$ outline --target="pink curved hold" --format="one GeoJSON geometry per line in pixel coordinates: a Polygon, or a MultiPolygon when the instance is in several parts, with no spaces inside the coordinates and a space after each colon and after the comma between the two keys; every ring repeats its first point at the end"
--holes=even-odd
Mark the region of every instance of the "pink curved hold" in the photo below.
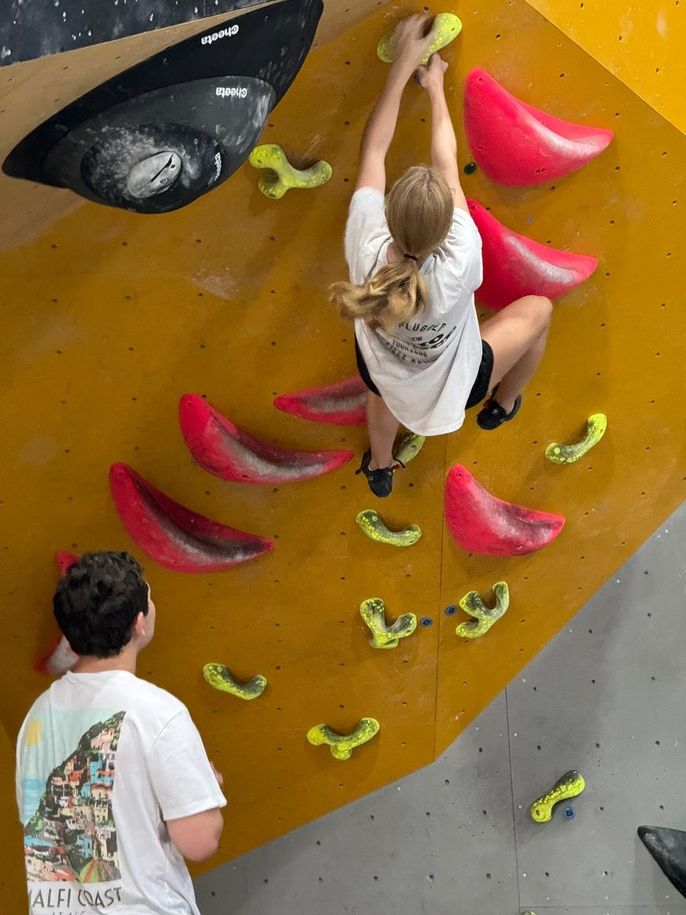
{"type": "Polygon", "coordinates": [[[50,647],[39,657],[35,663],[34,668],[35,672],[44,673],[53,676],[61,676],[68,671],[72,669],[77,662],[79,657],[71,648],[65,636],[61,636],[56,638],[50,647]]]}
{"type": "Polygon", "coordinates": [[[492,556],[517,556],[537,551],[555,539],[565,525],[565,518],[559,515],[538,511],[509,503],[494,496],[482,487],[465,467],[456,464],[449,471],[446,482],[444,507],[447,526],[456,543],[465,551],[492,556]]]}
{"type": "Polygon", "coordinates": [[[115,506],[126,529],[133,540],[157,563],[175,571],[191,573],[224,571],[273,549],[273,541],[234,529],[192,511],[155,488],[124,463],[118,463],[111,466],[109,477],[111,491],[115,506]]]}
{"type": "Polygon", "coordinates": [[[260,440],[236,426],[198,395],[186,394],[180,399],[179,416],[182,434],[195,461],[206,471],[224,480],[258,484],[278,484],[306,480],[329,472],[348,462],[354,456],[352,451],[303,452],[287,450],[260,440]]]}
{"type": "Polygon", "coordinates": [[[55,554],[55,560],[59,570],[62,576],[75,564],[80,560],[80,556],[69,551],[57,551],[55,554]]]}
{"type": "MultiPolygon", "coordinates": [[[[65,636],[58,636],[46,651],[39,656],[34,665],[34,671],[55,676],[61,676],[73,667],[80,657],[72,650],[65,636]]],[[[54,556],[61,575],[65,574],[72,565],[79,561],[79,556],[68,551],[57,551],[54,556]]]]}
{"type": "Polygon", "coordinates": [[[544,296],[553,299],[558,298],[584,281],[593,273],[599,261],[591,256],[572,253],[549,247],[513,231],[502,224],[476,200],[468,199],[469,210],[482,238],[483,282],[475,294],[478,301],[490,308],[500,309],[522,296],[532,294],[544,296]]]}
{"type": "Polygon", "coordinates": [[[567,175],[579,169],[606,149],[614,137],[613,131],[603,128],[595,128],[562,120],[523,102],[509,93],[482,68],[471,70],[466,79],[464,102],[465,124],[468,141],[474,158],[485,174],[494,181],[511,186],[533,186],[567,175]]]}
{"type": "Polygon", "coordinates": [[[366,421],[366,386],[358,375],[339,382],[317,388],[307,389],[276,397],[273,402],[276,408],[305,420],[335,425],[360,425],[366,421]]]}

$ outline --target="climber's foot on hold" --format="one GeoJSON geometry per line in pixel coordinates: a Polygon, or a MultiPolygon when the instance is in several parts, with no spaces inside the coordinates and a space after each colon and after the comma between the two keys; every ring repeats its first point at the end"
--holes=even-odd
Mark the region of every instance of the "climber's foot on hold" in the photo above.
{"type": "Polygon", "coordinates": [[[382,498],[391,495],[393,484],[393,473],[398,469],[405,466],[400,462],[396,460],[390,467],[370,469],[370,465],[371,459],[371,451],[367,450],[364,454],[360,466],[356,472],[356,475],[362,473],[366,476],[370,490],[376,496],[382,498]]]}
{"type": "Polygon", "coordinates": [[[496,388],[491,397],[485,402],[484,406],[477,415],[476,420],[479,427],[485,430],[490,431],[495,430],[504,423],[513,420],[520,408],[522,399],[520,394],[515,399],[513,405],[509,411],[495,399],[496,388]]]}

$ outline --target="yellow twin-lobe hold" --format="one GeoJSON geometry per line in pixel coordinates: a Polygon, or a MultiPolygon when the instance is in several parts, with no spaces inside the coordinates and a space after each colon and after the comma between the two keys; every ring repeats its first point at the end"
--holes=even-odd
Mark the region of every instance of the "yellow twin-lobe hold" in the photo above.
{"type": "Polygon", "coordinates": [[[360,615],[372,634],[369,643],[373,648],[382,649],[392,649],[397,647],[400,639],[410,636],[417,629],[417,616],[413,613],[405,613],[398,617],[393,624],[387,625],[385,617],[385,606],[383,600],[376,598],[364,600],[360,606],[360,615]]]}
{"type": "Polygon", "coordinates": [[[492,590],[496,602],[493,608],[486,606],[478,592],[472,591],[465,595],[459,602],[459,606],[474,619],[458,624],[456,630],[456,636],[473,640],[483,635],[505,614],[509,606],[509,588],[507,582],[499,581],[494,584],[492,590]]]}
{"type": "Polygon", "coordinates": [[[548,822],[552,819],[553,809],[559,802],[577,797],[585,790],[585,781],[582,775],[576,770],[570,770],[561,777],[547,793],[533,802],[530,809],[530,815],[533,820],[538,823],[548,822]]]}
{"type": "MultiPolygon", "coordinates": [[[[431,55],[439,51],[457,38],[462,29],[462,21],[453,13],[442,13],[435,16],[431,31],[434,37],[421,64],[426,66],[431,55]]],[[[382,37],[377,46],[377,55],[384,63],[392,63],[394,58],[392,44],[393,31],[382,37]]]]}
{"type": "Polygon", "coordinates": [[[400,547],[408,547],[417,543],[423,535],[419,525],[413,524],[399,531],[393,531],[388,528],[379,514],[374,509],[360,511],[356,517],[356,522],[362,531],[373,541],[400,547]]]}
{"type": "Polygon", "coordinates": [[[405,466],[411,462],[421,451],[426,441],[426,437],[409,431],[399,438],[398,444],[394,447],[394,458],[405,466]]]}
{"type": "Polygon", "coordinates": [[[371,740],[380,730],[380,723],[375,719],[366,717],[361,719],[350,734],[342,735],[334,731],[326,724],[316,725],[307,732],[307,740],[314,746],[328,745],[332,756],[337,760],[349,760],[354,749],[371,740]]]}
{"type": "Polygon", "coordinates": [[[267,679],[262,675],[257,675],[247,681],[242,683],[236,680],[225,665],[217,663],[209,663],[203,666],[203,676],[207,683],[214,688],[228,693],[244,700],[251,700],[261,696],[267,686],[267,679]]]}
{"type": "Polygon", "coordinates": [[[554,442],[548,445],[545,452],[545,457],[553,463],[564,464],[573,463],[581,458],[603,438],[607,428],[607,416],[601,412],[588,417],[585,435],[577,444],[565,445],[554,442]]]}
{"type": "Polygon", "coordinates": [[[322,159],[307,169],[299,170],[292,166],[282,148],[275,144],[264,144],[254,148],[250,154],[249,161],[255,168],[271,170],[267,174],[259,178],[258,186],[261,192],[272,199],[280,199],[289,190],[295,188],[316,188],[328,182],[332,175],[332,168],[330,164],[322,159]]]}

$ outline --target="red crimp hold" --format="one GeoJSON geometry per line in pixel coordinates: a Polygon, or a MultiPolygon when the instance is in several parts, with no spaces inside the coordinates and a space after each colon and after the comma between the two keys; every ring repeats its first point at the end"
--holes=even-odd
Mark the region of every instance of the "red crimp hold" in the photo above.
{"type": "Polygon", "coordinates": [[[317,388],[307,389],[276,397],[273,402],[276,408],[290,414],[309,421],[335,425],[362,425],[366,420],[366,386],[358,375],[339,382],[317,388]]]}
{"type": "Polygon", "coordinates": [[[520,297],[531,294],[545,296],[551,299],[558,298],[587,279],[596,269],[598,262],[595,257],[567,252],[541,244],[506,227],[474,199],[468,199],[469,210],[482,238],[483,282],[475,294],[478,301],[491,309],[501,309],[520,297]]]}
{"type": "Polygon", "coordinates": [[[109,476],[111,491],[115,506],[126,529],[133,540],[154,560],[167,568],[184,573],[216,572],[226,570],[269,551],[275,547],[273,541],[234,529],[192,511],[155,488],[124,463],[117,463],[111,467],[109,476]]]}
{"type": "Polygon", "coordinates": [[[484,70],[478,68],[471,71],[466,78],[464,100],[464,114],[467,138],[474,158],[484,173],[494,181],[511,186],[533,186],[567,175],[579,169],[606,149],[614,137],[613,131],[603,128],[595,128],[562,120],[523,102],[512,95],[484,70]]]}
{"type": "Polygon", "coordinates": [[[565,523],[564,517],[523,507],[506,502],[492,495],[481,486],[466,468],[456,464],[449,471],[446,482],[444,507],[447,526],[456,543],[466,551],[484,555],[499,556],[511,556],[524,555],[539,550],[557,537],[565,523]]]}
{"type": "MultiPolygon", "coordinates": [[[[34,664],[34,671],[55,676],[61,676],[75,665],[79,656],[71,648],[65,636],[58,636],[47,650],[41,654],[34,664]]],[[[79,561],[79,556],[68,551],[57,551],[54,556],[61,575],[65,574],[72,565],[79,561]]]]}
{"type": "Polygon", "coordinates": [[[305,452],[288,450],[257,439],[235,425],[197,394],[186,394],[180,400],[179,417],[182,434],[196,463],[206,471],[224,480],[258,484],[278,484],[303,481],[329,472],[348,462],[354,456],[352,451],[305,452]]]}

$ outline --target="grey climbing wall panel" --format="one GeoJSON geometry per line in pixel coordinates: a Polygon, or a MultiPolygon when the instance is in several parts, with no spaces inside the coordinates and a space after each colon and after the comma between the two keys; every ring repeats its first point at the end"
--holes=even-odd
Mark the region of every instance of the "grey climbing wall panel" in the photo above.
{"type": "Polygon", "coordinates": [[[609,581],[567,627],[434,765],[205,875],[197,881],[198,902],[204,915],[342,915],[347,912],[362,915],[514,915],[527,910],[546,915],[685,915],[686,901],[674,890],[635,835],[640,823],[686,828],[686,794],[683,775],[686,758],[686,675],[682,652],[686,641],[686,506],[681,507],[609,581]],[[537,826],[528,819],[528,805],[570,767],[577,767],[587,779],[586,793],[569,803],[576,816],[568,820],[558,807],[551,823],[537,826]]]}

